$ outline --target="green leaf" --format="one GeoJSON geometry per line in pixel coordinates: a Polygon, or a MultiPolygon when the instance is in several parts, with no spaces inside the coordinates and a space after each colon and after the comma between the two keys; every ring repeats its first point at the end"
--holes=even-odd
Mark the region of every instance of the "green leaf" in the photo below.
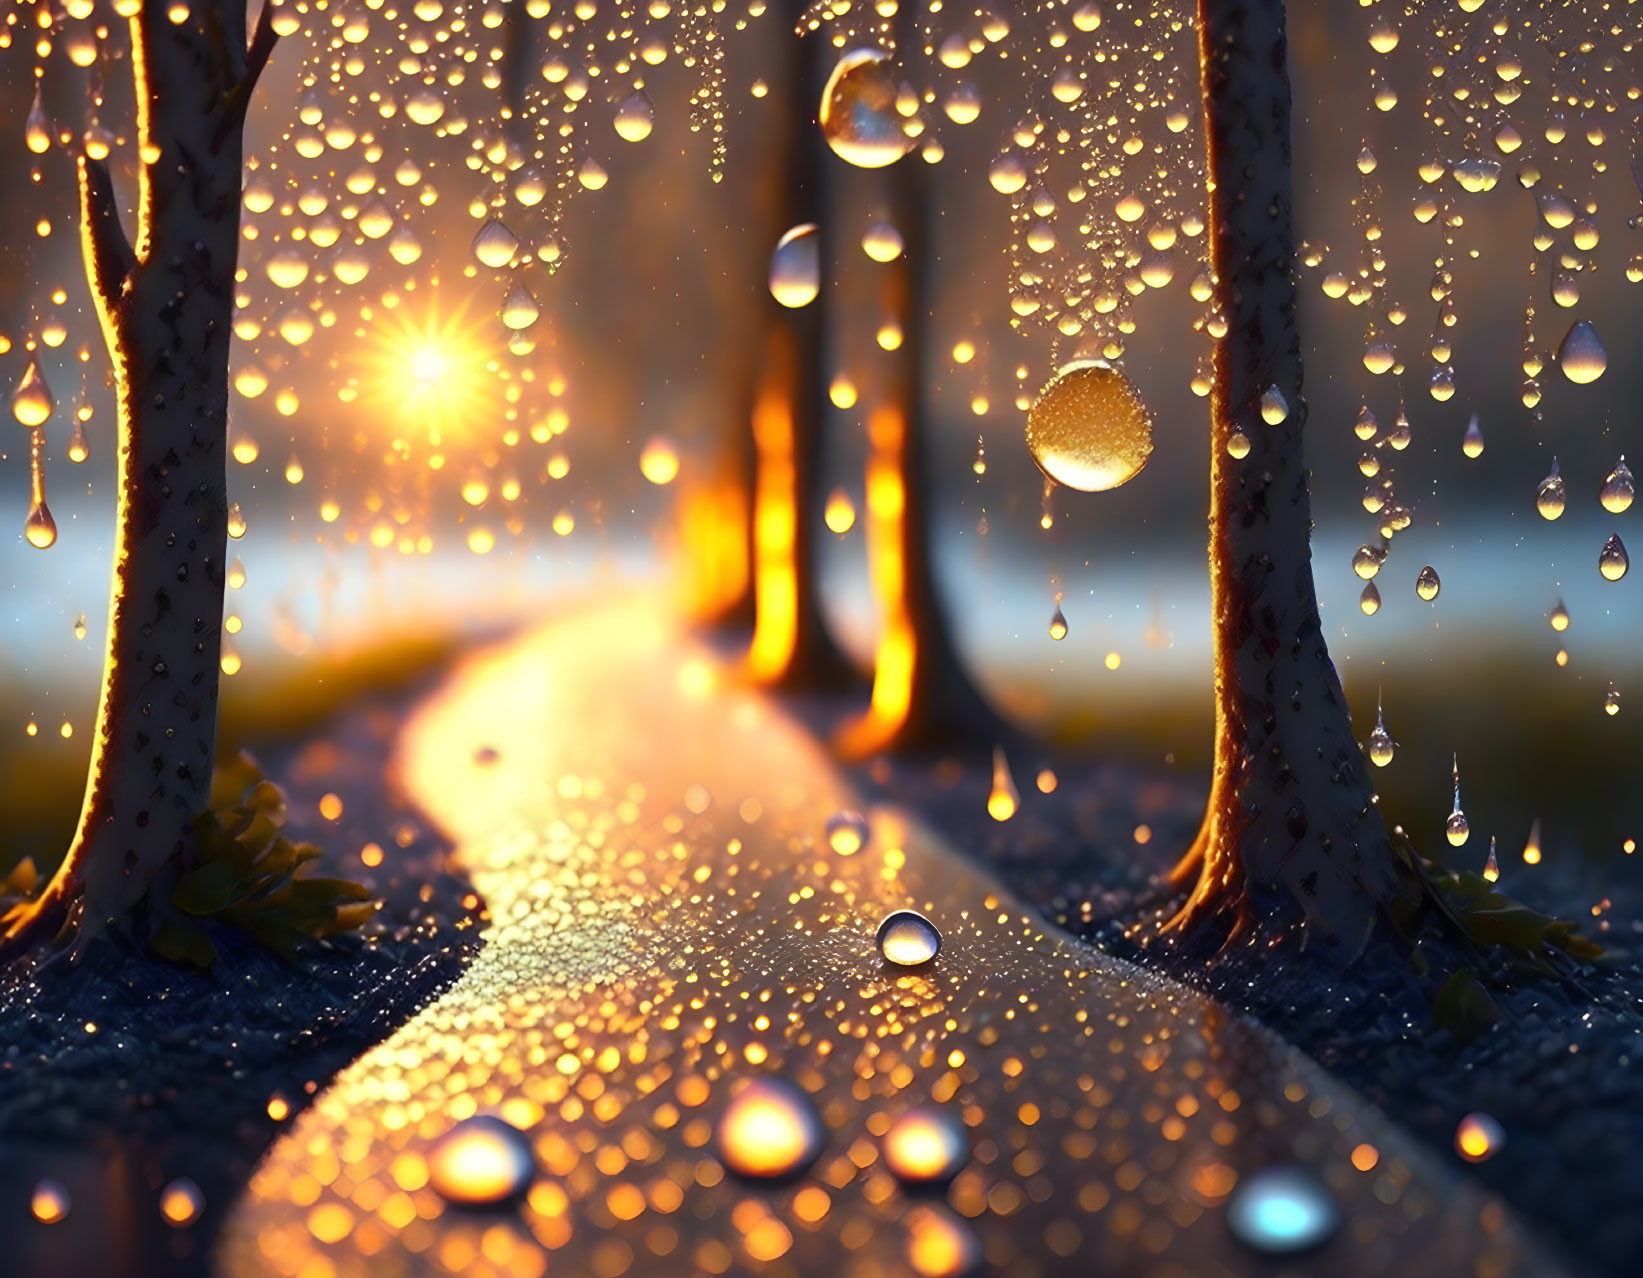
{"type": "Polygon", "coordinates": [[[1499,1021],[1499,1009],[1487,991],[1478,983],[1471,969],[1461,968],[1452,973],[1439,990],[1434,1000],[1432,1023],[1434,1028],[1447,1030],[1463,1045],[1499,1021]]]}
{"type": "Polygon", "coordinates": [[[216,956],[214,944],[203,930],[178,923],[166,923],[156,931],[150,942],[153,949],[161,956],[176,962],[186,962],[203,969],[210,967],[216,956]]]}

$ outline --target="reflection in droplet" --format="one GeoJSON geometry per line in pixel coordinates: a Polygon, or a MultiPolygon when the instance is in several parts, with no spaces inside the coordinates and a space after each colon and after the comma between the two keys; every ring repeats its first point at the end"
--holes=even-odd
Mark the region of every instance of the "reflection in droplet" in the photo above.
{"type": "Polygon", "coordinates": [[[940,933],[927,917],[912,910],[898,910],[885,917],[877,932],[877,941],[882,956],[886,961],[899,966],[917,966],[930,961],[939,953],[941,942],[940,933]]]}
{"type": "Polygon", "coordinates": [[[1439,577],[1435,569],[1427,564],[1418,574],[1415,587],[1417,595],[1423,600],[1430,601],[1438,596],[1441,585],[1439,577]]]}
{"type": "Polygon", "coordinates": [[[1371,580],[1378,574],[1387,556],[1387,550],[1366,543],[1360,546],[1353,556],[1351,563],[1354,573],[1362,579],[1371,580]]]}
{"type": "Polygon", "coordinates": [[[858,167],[871,168],[885,167],[900,159],[912,145],[896,109],[897,88],[889,55],[877,49],[864,48],[847,52],[834,68],[823,91],[818,120],[829,147],[841,158],[858,167]]]}
{"type": "Polygon", "coordinates": [[[828,844],[834,852],[842,856],[852,856],[867,845],[870,831],[867,819],[859,812],[851,810],[841,810],[829,818],[825,827],[825,836],[828,844]]]}
{"type": "Polygon", "coordinates": [[[447,1202],[462,1206],[488,1206],[508,1202],[524,1194],[534,1178],[535,1165],[529,1138],[517,1128],[497,1116],[481,1115],[463,1119],[441,1136],[428,1155],[429,1184],[447,1202]]]}
{"type": "Polygon", "coordinates": [[[771,256],[768,283],[771,294],[778,303],[788,308],[798,308],[808,305],[817,298],[820,288],[820,245],[817,224],[805,223],[793,227],[781,236],[771,256]]]}
{"type": "Polygon", "coordinates": [[[1602,576],[1611,582],[1620,580],[1625,576],[1629,568],[1629,558],[1618,533],[1609,536],[1600,553],[1599,562],[1599,569],[1602,576]]]}
{"type": "Polygon", "coordinates": [[[1076,361],[1063,367],[1028,412],[1026,442],[1035,462],[1050,479],[1080,491],[1105,491],[1133,479],[1146,465],[1153,451],[1151,417],[1125,372],[1103,360],[1076,361]]]}
{"type": "Polygon", "coordinates": [[[1342,1221],[1339,1209],[1328,1188],[1313,1173],[1292,1165],[1263,1168],[1244,1177],[1227,1202],[1227,1226],[1238,1241],[1255,1251],[1266,1255],[1285,1255],[1301,1252],[1320,1245],[1334,1235],[1342,1221]]]}
{"type": "Polygon", "coordinates": [[[1504,1129],[1498,1121],[1487,1113],[1475,1112],[1465,1116],[1457,1126],[1455,1136],[1455,1150],[1467,1161],[1475,1163],[1486,1161],[1503,1147],[1506,1137],[1504,1129]]]}
{"type": "Polygon", "coordinates": [[[1382,602],[1381,595],[1376,585],[1371,580],[1364,587],[1360,595],[1360,609],[1365,615],[1372,616],[1378,613],[1382,602]]]}
{"type": "Polygon", "coordinates": [[[1589,384],[1601,377],[1606,368],[1607,359],[1605,348],[1590,320],[1581,320],[1572,325],[1561,342],[1557,354],[1558,364],[1567,380],[1579,384],[1589,384]]]}
{"type": "Polygon", "coordinates": [[[819,1156],[826,1133],[809,1095],[799,1086],[778,1077],[756,1078],[728,1103],[714,1132],[720,1159],[728,1169],[739,1176],[762,1179],[788,1177],[802,1172],[819,1156]]]}
{"type": "Polygon", "coordinates": [[[1600,502],[1606,511],[1616,514],[1625,512],[1634,501],[1635,491],[1633,476],[1622,454],[1614,468],[1606,478],[1600,493],[1600,502]]]}

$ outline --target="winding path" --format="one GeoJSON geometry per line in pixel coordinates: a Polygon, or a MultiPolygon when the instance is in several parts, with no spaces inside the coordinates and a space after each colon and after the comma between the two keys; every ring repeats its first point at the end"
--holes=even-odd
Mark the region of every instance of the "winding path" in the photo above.
{"type": "Polygon", "coordinates": [[[825,821],[858,801],[815,739],[653,608],[641,604],[578,613],[472,659],[412,716],[400,746],[400,781],[451,838],[493,916],[486,948],[453,988],[341,1075],[270,1152],[226,1229],[218,1261],[228,1275],[589,1274],[935,1275],[971,1247],[1008,1275],[1110,1274],[1146,1278],[1272,1273],[1487,1275],[1555,1273],[1497,1201],[1416,1148],[1380,1114],[1282,1043],[1199,994],[1064,938],[902,814],[874,811],[868,846],[846,857],[827,845],[825,821]],[[810,1091],[829,1133],[808,1175],[779,1185],[736,1181],[715,1158],[712,1123],[741,1078],[777,1072],[810,1091]],[[1224,1204],[1240,1177],[1270,1163],[1310,1166],[1340,1202],[1346,1224],[1323,1250],[1277,1268],[1230,1237],[1224,1204]],[[517,1210],[486,1214],[448,1207],[428,1184],[427,1149],[456,1119],[497,1112],[532,1135],[538,1177],[517,1210]],[[896,1114],[928,1102],[948,1107],[969,1127],[972,1157],[943,1197],[910,1197],[883,1166],[880,1138],[896,1114]],[[945,943],[928,970],[890,970],[879,960],[874,932],[886,912],[910,905],[936,921],[945,943]]]}

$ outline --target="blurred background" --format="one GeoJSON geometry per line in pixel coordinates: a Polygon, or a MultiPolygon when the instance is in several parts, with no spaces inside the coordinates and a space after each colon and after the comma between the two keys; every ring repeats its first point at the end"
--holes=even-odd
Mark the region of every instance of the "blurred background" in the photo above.
{"type": "MultiPolygon", "coordinates": [[[[247,528],[230,546],[245,579],[230,595],[236,668],[221,693],[230,742],[294,731],[359,680],[392,677],[468,640],[582,596],[676,589],[687,572],[689,504],[740,466],[761,338],[778,311],[766,283],[796,131],[816,110],[798,95],[790,11],[723,26],[723,167],[715,171],[715,132],[688,108],[706,72],[678,49],[644,71],[654,126],[632,143],[612,127],[628,95],[594,86],[580,120],[600,169],[537,239],[529,288],[542,317],[508,350],[496,278],[473,258],[490,181],[459,111],[482,123],[496,96],[475,80],[446,92],[448,117],[435,132],[325,83],[335,50],[301,32],[285,38],[258,93],[247,151],[271,199],[248,196],[229,488],[247,528]],[[394,222],[357,290],[326,241],[327,218],[364,225],[379,200],[394,222]],[[300,288],[278,282],[293,253],[309,265],[300,288]]],[[[1523,149],[1578,202],[1595,201],[1599,241],[1579,259],[1577,302],[1558,305],[1535,197],[1506,171],[1492,192],[1472,194],[1445,180],[1439,217],[1419,222],[1420,166],[1434,155],[1429,35],[1408,22],[1397,60],[1376,57],[1361,9],[1301,0],[1290,7],[1298,234],[1319,264],[1300,269],[1318,598],[1361,739],[1382,703],[1397,756],[1377,777],[1388,813],[1427,851],[1479,863],[1496,835],[1508,886],[1527,893],[1521,850],[1537,817],[1547,860],[1618,862],[1643,825],[1643,648],[1639,574],[1609,583],[1596,569],[1603,542],[1639,516],[1605,512],[1597,493],[1619,455],[1637,450],[1643,374],[1632,353],[1643,291],[1627,280],[1643,206],[1617,126],[1600,148],[1586,136],[1606,107],[1550,104],[1545,49],[1526,54],[1518,117],[1567,116],[1567,140],[1523,149]],[[1380,611],[1364,615],[1352,551],[1380,541],[1352,424],[1366,402],[1387,430],[1402,390],[1411,432],[1407,450],[1379,453],[1412,516],[1378,576],[1380,611]],[[1534,410],[1523,403],[1526,305],[1535,347],[1548,354],[1576,318],[1606,336],[1609,368],[1594,384],[1572,385],[1549,363],[1534,410]],[[1366,325],[1396,301],[1408,310],[1394,336],[1408,371],[1374,376],[1363,365],[1366,325]],[[1324,292],[1331,271],[1355,272],[1372,242],[1386,252],[1385,287],[1362,307],[1324,292]],[[1456,758],[1473,840],[1454,854],[1441,841],[1456,758]],[[1428,390],[1434,330],[1451,340],[1454,396],[1440,403],[1428,390]],[[1544,521],[1533,499],[1555,456],[1569,488],[1566,514],[1544,521]],[[1429,290],[1438,259],[1453,273],[1451,328],[1429,290]],[[1416,597],[1415,576],[1430,564],[1443,582],[1435,601],[1416,597]],[[1475,412],[1486,447],[1468,458],[1461,441],[1475,412]],[[1561,634],[1548,621],[1560,599],[1571,621],[1561,634]],[[1389,87],[1399,106],[1377,111],[1372,95],[1389,87]]],[[[931,294],[922,376],[934,464],[936,566],[960,650],[983,686],[1013,717],[1089,755],[1207,777],[1211,701],[1205,544],[1208,406],[1190,384],[1209,345],[1190,287],[1204,238],[1184,237],[1170,281],[1129,300],[1122,363],[1153,413],[1155,452],[1147,470],[1115,492],[1050,494],[1023,444],[1024,403],[1084,341],[1012,316],[1021,206],[987,178],[1023,114],[1047,110],[1016,50],[959,67],[917,57],[934,97],[970,85],[980,106],[972,123],[931,111],[942,156],[908,155],[927,191],[931,294]],[[1070,633],[1049,636],[1057,590],[1070,633]]],[[[79,269],[69,151],[24,152],[37,55],[22,38],[0,51],[0,112],[21,180],[0,211],[0,383],[10,395],[36,352],[57,407],[44,429],[43,480],[59,536],[43,551],[22,536],[31,496],[28,433],[11,422],[0,445],[0,757],[1,867],[24,854],[53,861],[76,816],[101,663],[113,519],[113,417],[104,356],[79,269]],[[68,458],[84,372],[88,459],[68,458]]],[[[879,264],[860,245],[886,213],[876,178],[831,158],[825,172],[827,379],[871,376],[879,264]]],[[[822,535],[826,608],[838,634],[865,665],[876,633],[860,518],[822,535]]],[[[824,487],[863,507],[864,404],[827,409],[824,487]]],[[[1010,18],[1061,58],[1106,39],[1126,7],[1108,4],[1106,25],[1087,33],[1065,13],[1010,18]]],[[[1190,91],[1196,57],[1190,26],[1143,5],[1163,67],[1190,91]]],[[[76,131],[85,113],[83,82],[47,75],[42,111],[76,131]]],[[[129,130],[129,82],[111,68],[102,124],[129,130]]],[[[364,87],[404,54],[361,41],[364,87]]],[[[1195,158],[1200,130],[1191,117],[1179,147],[1195,158]]],[[[812,57],[829,66],[839,55],[811,34],[812,57]]]]}

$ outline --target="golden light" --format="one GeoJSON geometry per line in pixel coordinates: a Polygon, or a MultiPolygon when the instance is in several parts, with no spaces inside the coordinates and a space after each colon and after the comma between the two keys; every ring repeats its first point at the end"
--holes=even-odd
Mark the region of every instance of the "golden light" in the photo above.
{"type": "Polygon", "coordinates": [[[805,1091],[780,1078],[758,1078],[731,1101],[717,1124],[716,1141],[721,1159],[730,1170],[743,1177],[758,1178],[780,1177],[794,1174],[810,1164],[819,1153],[826,1133],[805,1091]]]}
{"type": "Polygon", "coordinates": [[[365,413],[406,432],[417,431],[446,435],[476,432],[501,419],[505,410],[501,384],[496,374],[498,352],[489,315],[469,318],[467,305],[459,305],[446,316],[433,306],[421,314],[411,314],[403,307],[384,314],[361,348],[354,371],[360,391],[359,402],[365,413]]]}
{"type": "Polygon", "coordinates": [[[1485,1161],[1499,1151],[1505,1140],[1505,1133],[1499,1122],[1486,1113],[1479,1112],[1466,1115],[1457,1126],[1455,1137],[1455,1149],[1465,1160],[1475,1163],[1485,1161]]]}

